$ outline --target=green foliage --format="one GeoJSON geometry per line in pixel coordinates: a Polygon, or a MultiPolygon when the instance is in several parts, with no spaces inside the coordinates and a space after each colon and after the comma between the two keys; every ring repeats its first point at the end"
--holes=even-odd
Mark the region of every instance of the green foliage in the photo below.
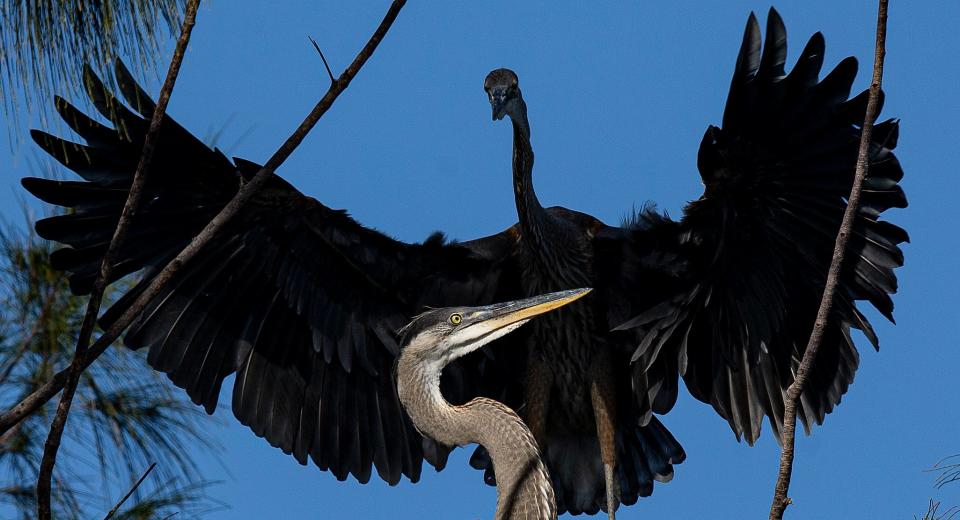
{"type": "MultiPolygon", "coordinates": [[[[186,401],[166,379],[145,364],[144,354],[113,346],[83,374],[54,474],[53,499],[56,519],[102,517],[154,460],[159,465],[115,518],[160,518],[176,512],[179,519],[210,509],[214,505],[204,497],[208,482],[196,480],[197,470],[185,447],[215,449],[201,431],[199,419],[209,420],[199,408],[186,401]]],[[[70,362],[87,298],[72,295],[65,276],[51,267],[51,244],[7,225],[0,237],[0,409],[8,408],[70,362]]],[[[55,399],[0,438],[0,502],[23,519],[34,515],[34,488],[48,427],[57,404],[55,399]]],[[[107,294],[105,306],[113,299],[107,294]]]]}
{"type": "Polygon", "coordinates": [[[155,68],[159,48],[164,39],[178,31],[184,0],[0,0],[0,98],[9,117],[17,114],[16,107],[52,106],[49,100],[54,93],[83,100],[81,74],[83,63],[89,63],[97,70],[110,72],[113,59],[120,54],[124,56],[141,70],[155,68]]]}

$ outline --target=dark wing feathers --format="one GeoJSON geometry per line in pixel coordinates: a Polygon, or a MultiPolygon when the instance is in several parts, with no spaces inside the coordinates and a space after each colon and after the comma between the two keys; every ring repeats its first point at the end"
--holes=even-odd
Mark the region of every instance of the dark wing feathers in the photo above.
{"type": "MultiPolygon", "coordinates": [[[[304,464],[310,459],[342,480],[352,473],[360,482],[368,481],[373,469],[391,485],[405,475],[413,481],[419,479],[423,441],[399,405],[390,371],[398,349],[394,332],[425,305],[473,305],[493,302],[510,243],[508,233],[464,244],[448,244],[438,235],[421,244],[405,244],[359,225],[344,212],[333,210],[301,194],[279,177],[273,177],[240,214],[189,262],[132,323],[124,340],[129,347],[149,349],[148,360],[210,413],[216,408],[223,380],[236,373],[232,399],[233,412],[243,424],[304,464]]],[[[72,143],[42,132],[33,132],[34,140],[48,153],[81,176],[85,182],[24,178],[23,186],[43,201],[73,209],[70,213],[42,220],[36,225],[39,235],[68,245],[54,254],[55,267],[68,271],[74,292],[89,293],[127,196],[154,104],[120,63],[116,70],[121,93],[133,111],[116,98],[88,68],[84,79],[95,107],[115,128],[94,121],[60,98],[56,102],[58,111],[87,144],[72,143]]],[[[260,166],[241,159],[236,166],[168,117],[164,119],[141,208],[118,255],[113,280],[141,270],[144,278],[100,318],[103,326],[111,325],[169,260],[180,251],[233,196],[260,166]]],[[[475,375],[469,384],[454,381],[467,396],[477,394],[475,375]]],[[[470,365],[463,378],[477,371],[470,365]]]]}
{"type": "MultiPolygon", "coordinates": [[[[624,415],[616,433],[617,465],[616,469],[620,490],[620,500],[623,505],[634,505],[639,498],[652,495],[655,481],[668,482],[673,478],[673,465],[682,463],[686,456],[684,450],[665,426],[657,418],[651,418],[650,422],[642,426],[624,415]]],[[[563,511],[575,515],[583,513],[596,515],[604,501],[603,467],[599,458],[599,445],[596,440],[564,436],[553,436],[546,446],[544,455],[548,462],[556,494],[558,511],[563,511]]],[[[470,461],[474,467],[489,467],[488,454],[479,447],[470,461]]],[[[492,477],[488,469],[487,476],[492,477]]]]}
{"type": "MultiPolygon", "coordinates": [[[[654,411],[665,412],[675,399],[673,391],[662,401],[657,394],[663,386],[654,375],[675,365],[693,396],[712,405],[750,444],[758,438],[762,417],[768,417],[778,436],[782,423],[782,400],[803,355],[822,292],[835,239],[852,181],[867,97],[866,92],[848,100],[857,69],[856,59],[848,58],[818,82],[825,44],[819,32],[810,39],[792,71],[785,76],[786,35],[781,18],[771,9],[764,45],[755,16],[749,19],[720,129],[710,126],[701,145],[697,163],[705,188],[704,196],[688,205],[681,222],[658,221],[649,214],[625,231],[607,232],[597,239],[609,241],[606,253],[622,276],[601,283],[622,300],[611,312],[611,324],[631,335],[635,382],[639,400],[659,403],[654,411]],[[673,260],[661,263],[661,282],[637,284],[656,253],[673,260]],[[670,286],[666,297],[647,295],[670,286]]],[[[904,174],[894,154],[899,123],[890,119],[875,126],[870,151],[870,167],[829,326],[801,401],[800,416],[806,428],[823,421],[851,384],[859,359],[849,328],[861,329],[875,347],[878,341],[867,319],[855,307],[856,300],[866,300],[892,321],[892,295],[898,287],[894,269],[904,263],[899,244],[908,240],[906,231],[878,219],[886,209],[906,207],[907,201],[898,183],[904,174]]]]}

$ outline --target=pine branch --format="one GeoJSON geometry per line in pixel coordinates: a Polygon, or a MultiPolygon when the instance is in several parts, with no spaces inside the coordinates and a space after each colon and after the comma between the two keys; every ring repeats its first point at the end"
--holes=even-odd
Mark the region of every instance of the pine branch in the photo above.
{"type": "Polygon", "coordinates": [[[769,520],[780,520],[791,501],[788,494],[793,467],[797,405],[826,328],[847,245],[858,206],[863,182],[868,171],[869,155],[873,126],[876,118],[882,79],[886,34],[888,0],[879,0],[874,67],[860,140],[854,180],[848,202],[836,240],[825,286],[814,326],[794,381],[788,388],[784,401],[784,416],[782,432],[782,448],[777,482],[769,516],[769,520]]]}
{"type": "Polygon", "coordinates": [[[0,369],[0,386],[4,383],[18,365],[23,356],[29,351],[34,340],[39,333],[56,296],[56,292],[53,288],[45,292],[39,314],[35,322],[30,328],[29,332],[21,339],[14,353],[6,359],[4,369],[0,369]]]}
{"type": "Polygon", "coordinates": [[[116,229],[104,257],[88,303],[77,341],[75,353],[67,372],[65,385],[44,446],[44,451],[40,466],[37,487],[37,512],[39,520],[49,520],[51,516],[51,491],[53,471],[65,426],[81,374],[86,367],[84,360],[96,322],[105,289],[109,279],[117,252],[125,239],[133,218],[139,206],[148,166],[151,161],[167,105],[173,90],[194,25],[200,0],[189,0],[187,4],[184,19],[171,62],[154,111],[131,186],[116,229]]]}
{"type": "MultiPolygon", "coordinates": [[[[137,69],[151,69],[157,63],[162,43],[169,37],[176,36],[185,0],[68,0],[48,1],[26,0],[0,0],[0,104],[3,112],[12,123],[18,122],[18,113],[44,107],[43,103],[59,89],[78,94],[82,87],[71,80],[79,76],[84,64],[91,63],[97,68],[106,68],[117,55],[124,55],[137,64],[137,69]]],[[[48,110],[40,110],[39,115],[45,120],[48,110]]]]}

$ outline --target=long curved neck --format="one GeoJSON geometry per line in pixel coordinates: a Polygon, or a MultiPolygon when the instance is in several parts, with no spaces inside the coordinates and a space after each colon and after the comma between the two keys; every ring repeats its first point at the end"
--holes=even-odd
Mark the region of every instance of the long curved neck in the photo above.
{"type": "Polygon", "coordinates": [[[538,246],[544,245],[544,241],[548,240],[554,226],[553,218],[543,209],[537,197],[533,186],[532,175],[534,160],[534,155],[530,139],[530,128],[525,104],[521,97],[519,101],[519,109],[517,114],[511,114],[511,119],[513,126],[513,183],[515,195],[515,201],[522,233],[525,238],[534,242],[538,246]]]}
{"type": "Polygon", "coordinates": [[[486,448],[492,459],[497,481],[498,501],[495,520],[555,520],[557,515],[555,498],[550,477],[543,463],[534,437],[516,413],[497,401],[478,397],[462,406],[451,405],[443,398],[439,388],[439,370],[425,370],[413,360],[401,354],[398,364],[398,393],[401,401],[417,428],[424,434],[440,442],[451,446],[478,443],[486,448]]]}

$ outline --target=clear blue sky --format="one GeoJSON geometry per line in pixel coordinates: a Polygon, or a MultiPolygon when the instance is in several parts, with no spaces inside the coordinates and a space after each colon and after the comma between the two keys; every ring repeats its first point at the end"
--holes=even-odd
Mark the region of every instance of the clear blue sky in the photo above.
{"type": "MultiPolygon", "coordinates": [[[[614,224],[633,206],[652,199],[676,216],[684,202],[699,196],[701,187],[695,164],[697,146],[707,124],[718,123],[746,17],[752,9],[764,20],[770,3],[754,1],[573,3],[559,8],[555,2],[411,2],[368,65],[279,173],[302,190],[334,208],[347,208],[362,222],[406,241],[420,240],[436,228],[462,240],[497,232],[515,221],[510,179],[510,125],[492,122],[481,82],[488,70],[505,65],[518,72],[531,117],[537,159],[535,182],[542,201],[581,210],[614,224]]],[[[955,126],[960,117],[960,42],[955,34],[960,3],[942,0],[893,3],[890,11],[884,116],[903,118],[899,149],[910,207],[887,216],[910,231],[894,327],[872,313],[883,346],[880,353],[864,349],[855,384],[823,427],[798,442],[790,518],[909,518],[924,511],[929,497],[960,504],[960,486],[936,492],[925,469],[943,456],[960,451],[960,410],[955,401],[960,354],[952,328],[959,322],[957,264],[960,221],[952,203],[960,154],[955,126]]],[[[200,137],[225,127],[219,143],[228,153],[264,162],[327,88],[326,72],[306,36],[315,37],[336,71],[346,66],[379,21],[389,2],[233,1],[204,2],[169,112],[200,137]]],[[[330,518],[492,518],[495,494],[465,462],[471,450],[458,450],[444,473],[426,469],[418,485],[341,482],[311,466],[303,467],[237,424],[226,407],[210,430],[226,447],[218,459],[198,452],[205,478],[225,480],[213,493],[233,508],[211,518],[321,517],[330,518]]],[[[620,512],[620,518],[758,518],[767,515],[779,451],[767,428],[756,448],[739,443],[713,410],[684,394],[665,421],[689,453],[670,484],[656,486],[654,496],[620,512]]],[[[826,35],[828,67],[849,54],[861,59],[858,88],[866,88],[872,57],[876,7],[874,1],[808,1],[777,4],[789,30],[790,64],[808,37],[818,29],[826,35]]],[[[3,213],[12,218],[18,178],[28,174],[34,151],[26,136],[26,117],[0,145],[3,213]]],[[[159,71],[143,80],[156,93],[159,71]]]]}

